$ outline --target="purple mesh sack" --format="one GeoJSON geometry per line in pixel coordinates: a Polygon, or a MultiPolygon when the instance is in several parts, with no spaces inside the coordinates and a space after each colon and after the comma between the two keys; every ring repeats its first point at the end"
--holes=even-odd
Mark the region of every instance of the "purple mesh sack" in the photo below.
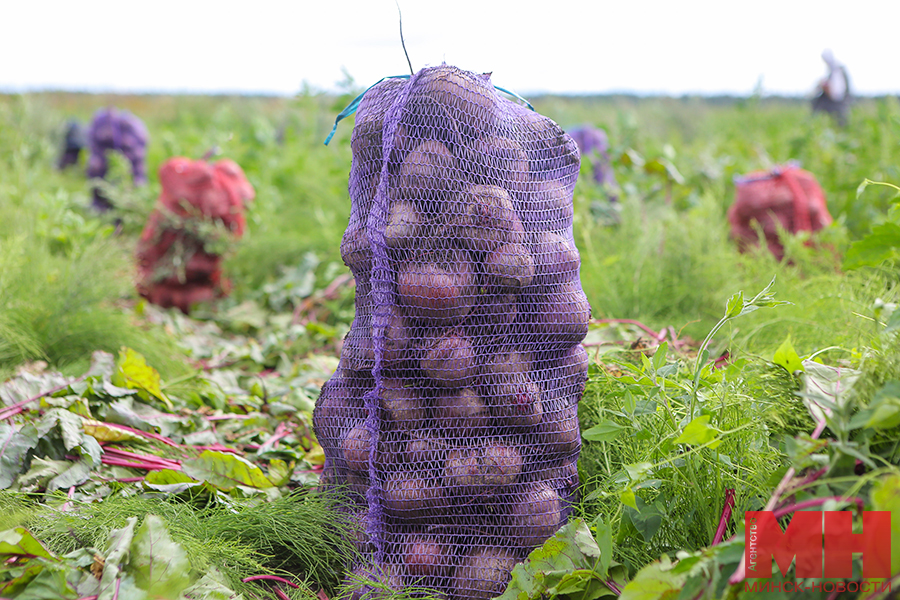
{"type": "MultiPolygon", "coordinates": [[[[609,145],[607,135],[602,129],[589,125],[584,125],[568,131],[569,135],[574,139],[582,156],[590,159],[594,181],[598,184],[616,187],[617,184],[609,156],[609,145]]],[[[611,195],[610,200],[616,201],[616,197],[611,195]]]]}
{"type": "Polygon", "coordinates": [[[340,249],[357,282],[356,317],[344,342],[339,369],[323,387],[314,412],[315,433],[327,456],[321,485],[326,489],[343,488],[364,531],[356,541],[366,558],[353,572],[395,587],[418,586],[433,588],[453,599],[491,599],[504,589],[514,565],[553,534],[567,519],[578,485],[577,458],[581,446],[576,407],[585,386],[588,357],[580,343],[587,331],[591,309],[579,281],[580,260],[572,237],[572,195],[580,164],[576,142],[551,120],[498,95],[488,77],[445,66],[423,69],[406,81],[390,78],[369,89],[360,103],[352,136],[351,215],[340,249]]]}
{"type": "MultiPolygon", "coordinates": [[[[147,183],[146,159],[146,146],[148,142],[148,133],[142,121],[130,112],[109,107],[97,111],[94,115],[88,133],[88,142],[90,153],[87,168],[87,177],[92,178],[105,178],[108,168],[107,151],[120,151],[132,165],[132,179],[135,185],[143,185],[147,183]]],[[[94,188],[94,208],[103,211],[110,209],[113,205],[94,188]]]]}

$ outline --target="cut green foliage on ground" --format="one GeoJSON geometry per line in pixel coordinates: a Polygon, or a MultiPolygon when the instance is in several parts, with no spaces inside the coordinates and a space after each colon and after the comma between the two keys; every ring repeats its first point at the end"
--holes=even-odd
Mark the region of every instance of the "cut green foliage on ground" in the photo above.
{"type": "MultiPolygon", "coordinates": [[[[0,598],[157,598],[336,598],[423,599],[434,594],[356,581],[349,572],[361,533],[334,497],[315,492],[324,457],[312,431],[312,412],[321,387],[334,371],[354,313],[354,282],[338,249],[349,216],[350,127],[341,127],[328,147],[322,144],[337,114],[358,90],[339,98],[306,91],[294,98],[141,97],[46,94],[0,96],[0,530],[0,598]],[[258,194],[247,213],[248,233],[223,261],[233,292],[215,305],[197,306],[191,317],[147,305],[133,290],[133,251],[160,189],[154,171],[170,156],[200,157],[212,147],[239,163],[258,194]],[[114,157],[104,192],[119,208],[110,218],[93,215],[83,165],[60,173],[53,168],[64,122],[113,102],[148,123],[150,185],[133,189],[125,162],[114,157]]],[[[848,510],[861,527],[861,510],[891,511],[893,548],[900,547],[900,288],[897,284],[900,247],[900,105],[895,98],[863,99],[854,106],[849,126],[841,130],[797,100],[759,98],[735,100],[542,97],[528,100],[563,127],[590,122],[607,130],[619,204],[607,204],[605,191],[583,176],[575,188],[574,234],[581,256],[581,279],[594,314],[585,345],[592,361],[581,404],[580,494],[569,523],[516,568],[503,600],[696,599],[756,597],[742,574],[745,510],[773,509],[785,525],[796,511],[848,510]],[[792,160],[818,177],[835,221],[810,244],[807,235],[785,237],[786,261],[778,263],[766,252],[739,253],[730,240],[726,212],[734,197],[732,177],[792,160]]],[[[797,582],[793,569],[771,580],[772,585],[797,582]]],[[[822,594],[781,591],[783,598],[820,598],[822,594]]],[[[894,550],[892,570],[896,587],[900,553],[894,550]]],[[[875,600],[871,591],[838,596],[875,600]]],[[[857,556],[853,581],[862,581],[857,556]]]]}

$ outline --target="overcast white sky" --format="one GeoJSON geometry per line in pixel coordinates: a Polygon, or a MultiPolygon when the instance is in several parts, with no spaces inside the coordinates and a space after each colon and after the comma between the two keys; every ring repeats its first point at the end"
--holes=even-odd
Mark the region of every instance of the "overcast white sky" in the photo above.
{"type": "MultiPolygon", "coordinates": [[[[619,91],[646,93],[751,94],[759,80],[765,92],[808,96],[826,69],[819,55],[826,46],[848,67],[854,91],[861,94],[900,93],[900,0],[858,0],[854,2],[792,0],[733,2],[727,0],[639,1],[583,0],[455,0],[400,0],[407,49],[415,69],[445,61],[470,71],[493,72],[494,83],[525,95],[540,92],[605,93],[619,91]]],[[[71,90],[298,93],[304,82],[316,89],[333,90],[344,78],[343,69],[363,88],[384,76],[409,72],[399,39],[395,0],[257,0],[242,2],[196,0],[110,1],[1,0],[0,9],[0,90],[66,89],[71,90]]]]}

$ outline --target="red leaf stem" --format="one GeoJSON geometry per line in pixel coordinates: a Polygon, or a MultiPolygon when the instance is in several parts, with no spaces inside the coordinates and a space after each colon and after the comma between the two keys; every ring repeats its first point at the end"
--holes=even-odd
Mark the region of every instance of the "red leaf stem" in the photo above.
{"type": "Polygon", "coordinates": [[[712,543],[713,546],[721,542],[724,536],[725,530],[731,518],[735,503],[734,499],[735,493],[735,489],[730,488],[725,490],[725,500],[719,524],[712,543]]]}
{"type": "Polygon", "coordinates": [[[272,575],[259,575],[255,576],[251,576],[241,580],[245,583],[260,580],[274,581],[286,584],[296,589],[299,589],[299,586],[288,580],[281,577],[276,576],[272,575]]]}
{"type": "Polygon", "coordinates": [[[169,438],[152,432],[147,432],[124,425],[104,422],[103,424],[112,428],[130,432],[136,435],[150,439],[156,440],[170,446],[176,447],[179,445],[169,438]]]}
{"type": "Polygon", "coordinates": [[[857,497],[847,498],[843,498],[839,496],[831,496],[829,497],[812,499],[785,507],[773,513],[776,519],[780,518],[795,511],[815,506],[819,506],[830,500],[834,500],[839,502],[846,501],[850,501],[855,502],[859,511],[862,512],[864,507],[864,503],[862,499],[857,497]]]}
{"type": "Polygon", "coordinates": [[[57,386],[28,399],[18,402],[2,409],[0,409],[0,420],[4,420],[19,413],[23,412],[26,405],[43,397],[60,391],[79,381],[82,378],[77,378],[71,382],[57,386]]]}

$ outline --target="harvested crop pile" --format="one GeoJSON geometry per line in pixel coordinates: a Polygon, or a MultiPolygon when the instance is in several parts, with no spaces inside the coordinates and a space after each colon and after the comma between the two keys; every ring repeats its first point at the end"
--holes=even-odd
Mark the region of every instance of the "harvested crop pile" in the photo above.
{"type": "Polygon", "coordinates": [[[576,407],[585,386],[588,358],[580,343],[586,333],[591,310],[579,281],[580,260],[572,238],[572,195],[580,164],[576,143],[550,119],[497,95],[488,77],[444,65],[419,71],[406,82],[390,78],[369,89],[360,103],[352,138],[353,158],[349,187],[353,207],[340,250],[357,281],[356,317],[345,341],[338,370],[323,388],[314,413],[315,433],[326,454],[323,487],[344,487],[365,527],[365,563],[356,566],[356,573],[376,573],[394,586],[426,586],[454,599],[492,598],[506,586],[512,566],[559,529],[570,511],[578,483],[576,465],[580,444],[576,407]]]}
{"type": "Polygon", "coordinates": [[[141,296],[162,307],[176,307],[187,314],[193,304],[210,301],[225,294],[227,290],[221,271],[222,255],[233,241],[241,237],[245,229],[244,204],[254,197],[254,191],[237,164],[228,159],[211,164],[179,157],[171,159],[160,168],[161,194],[139,240],[136,253],[138,268],[137,289],[141,296]]]}
{"type": "MultiPolygon", "coordinates": [[[[105,178],[108,170],[107,152],[114,151],[122,153],[130,163],[132,168],[132,180],[135,185],[143,185],[147,183],[146,161],[146,148],[148,141],[148,132],[142,121],[130,112],[109,107],[98,111],[94,114],[87,136],[90,155],[88,160],[87,173],[88,178],[105,178]]],[[[96,210],[105,211],[112,208],[112,204],[95,187],[93,198],[93,205],[96,210]]]]}
{"type": "Polygon", "coordinates": [[[793,165],[785,165],[766,171],[753,172],[735,179],[736,198],[728,213],[732,236],[743,251],[758,244],[759,238],[757,227],[761,229],[770,252],[779,260],[784,259],[784,248],[778,236],[779,227],[792,234],[802,231],[815,232],[830,224],[833,220],[827,208],[823,191],[812,174],[793,165]]]}

